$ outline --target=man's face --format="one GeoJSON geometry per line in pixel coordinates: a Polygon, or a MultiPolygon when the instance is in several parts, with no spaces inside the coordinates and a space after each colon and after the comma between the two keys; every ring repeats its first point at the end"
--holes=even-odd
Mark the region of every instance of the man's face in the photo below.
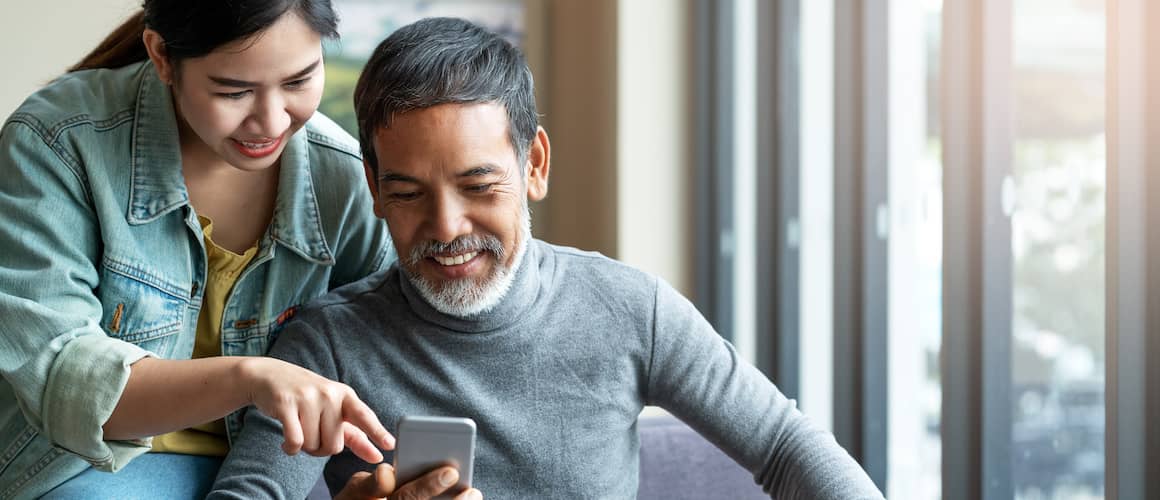
{"type": "Polygon", "coordinates": [[[508,116],[503,106],[492,103],[476,104],[445,104],[397,115],[389,128],[379,129],[373,139],[378,162],[377,180],[369,179],[375,195],[375,213],[386,220],[408,278],[433,306],[445,313],[466,317],[492,308],[506,292],[530,236],[527,199],[541,199],[546,190],[547,160],[547,136],[540,130],[524,165],[518,164],[517,155],[508,137],[508,116]]]}

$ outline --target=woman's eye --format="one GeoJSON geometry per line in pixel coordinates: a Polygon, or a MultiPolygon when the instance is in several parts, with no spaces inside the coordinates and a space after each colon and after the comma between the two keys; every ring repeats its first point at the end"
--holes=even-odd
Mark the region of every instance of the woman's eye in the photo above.
{"type": "Polygon", "coordinates": [[[244,98],[252,91],[246,90],[238,92],[230,93],[217,93],[217,96],[232,100],[238,100],[244,98]]]}
{"type": "Polygon", "coordinates": [[[305,85],[309,78],[304,78],[302,79],[296,80],[289,82],[285,83],[284,86],[289,89],[298,89],[305,85]]]}

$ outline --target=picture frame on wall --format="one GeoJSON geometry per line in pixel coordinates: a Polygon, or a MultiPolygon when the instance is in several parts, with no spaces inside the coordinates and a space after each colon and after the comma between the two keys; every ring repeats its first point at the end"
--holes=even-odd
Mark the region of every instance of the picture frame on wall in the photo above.
{"type": "Polygon", "coordinates": [[[538,78],[541,72],[544,49],[543,27],[545,0],[332,0],[339,19],[339,39],[325,42],[326,83],[319,111],[332,119],[352,135],[358,137],[357,123],[353,107],[353,92],[362,68],[377,45],[398,28],[427,17],[458,17],[471,21],[500,34],[523,51],[537,80],[537,102],[544,103],[543,88],[538,78]]]}

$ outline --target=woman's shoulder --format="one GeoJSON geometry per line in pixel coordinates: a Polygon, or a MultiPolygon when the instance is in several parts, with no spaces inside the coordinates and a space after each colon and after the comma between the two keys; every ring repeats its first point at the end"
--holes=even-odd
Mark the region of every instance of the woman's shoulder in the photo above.
{"type": "Polygon", "coordinates": [[[325,197],[329,195],[346,197],[351,189],[365,188],[365,177],[363,171],[362,157],[358,141],[332,120],[320,112],[316,112],[304,127],[311,174],[316,181],[315,188],[320,196],[325,197]]]}
{"type": "Polygon", "coordinates": [[[7,121],[20,121],[46,132],[82,122],[102,123],[119,119],[132,119],[136,107],[142,73],[148,70],[143,63],[136,63],[121,68],[88,70],[66,73],[58,77],[33,93],[12,113],[7,121]]]}
{"type": "Polygon", "coordinates": [[[354,162],[361,166],[362,156],[358,141],[334,121],[319,111],[314,113],[305,126],[307,134],[307,139],[312,149],[319,150],[329,150],[354,162]]]}

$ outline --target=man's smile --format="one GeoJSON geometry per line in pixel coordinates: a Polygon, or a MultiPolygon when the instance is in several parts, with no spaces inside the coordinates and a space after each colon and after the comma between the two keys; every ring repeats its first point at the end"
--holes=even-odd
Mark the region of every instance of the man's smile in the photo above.
{"type": "Polygon", "coordinates": [[[480,275],[484,270],[487,252],[481,251],[473,251],[465,253],[452,255],[435,255],[423,260],[425,265],[436,279],[443,280],[457,280],[480,275]]]}
{"type": "Polygon", "coordinates": [[[442,265],[447,266],[459,265],[471,260],[478,255],[479,252],[474,251],[454,256],[433,256],[432,258],[442,265]]]}

